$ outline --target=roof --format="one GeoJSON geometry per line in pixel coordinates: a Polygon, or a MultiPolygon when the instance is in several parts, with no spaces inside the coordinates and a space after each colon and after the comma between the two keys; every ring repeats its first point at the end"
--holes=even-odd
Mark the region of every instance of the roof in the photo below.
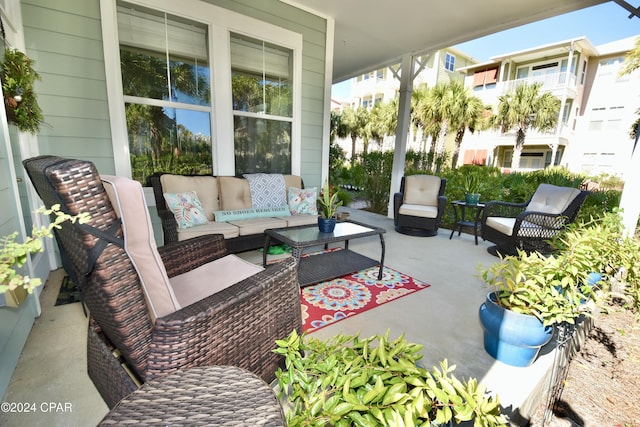
{"type": "Polygon", "coordinates": [[[334,24],[335,32],[333,43],[333,84],[367,72],[401,62],[402,56],[408,54],[417,55],[455,45],[493,33],[606,2],[606,0],[547,0],[527,1],[499,0],[458,0],[454,3],[447,0],[280,0],[328,19],[329,29],[334,24]]]}

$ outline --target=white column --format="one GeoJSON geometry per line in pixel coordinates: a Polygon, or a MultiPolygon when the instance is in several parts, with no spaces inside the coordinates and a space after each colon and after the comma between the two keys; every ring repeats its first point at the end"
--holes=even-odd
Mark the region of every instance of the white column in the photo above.
{"type": "Polygon", "coordinates": [[[621,197],[620,208],[623,209],[622,220],[626,236],[633,236],[640,213],[640,199],[637,194],[640,194],[640,166],[640,149],[637,145],[638,141],[638,137],[636,137],[636,147],[632,154],[624,175],[625,182],[621,197]]]}
{"type": "Polygon", "coordinates": [[[413,56],[408,54],[403,56],[401,64],[401,74],[399,94],[397,128],[396,130],[394,155],[389,198],[388,217],[393,218],[393,194],[399,191],[401,179],[404,174],[404,170],[406,154],[406,150],[410,113],[410,106],[413,87],[413,56]]]}

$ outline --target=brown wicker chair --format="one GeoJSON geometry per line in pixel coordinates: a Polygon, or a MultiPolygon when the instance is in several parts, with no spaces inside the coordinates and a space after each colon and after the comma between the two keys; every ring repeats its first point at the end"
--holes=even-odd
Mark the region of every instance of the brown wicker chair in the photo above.
{"type": "MultiPolygon", "coordinates": [[[[294,329],[301,331],[301,313],[297,275],[293,259],[285,260],[210,296],[154,320],[148,307],[140,277],[130,257],[123,247],[123,228],[95,166],[91,162],[50,156],[42,156],[24,161],[24,165],[38,193],[46,206],[61,204],[63,211],[72,214],[86,212],[92,217],[86,225],[66,223],[56,233],[56,238],[65,270],[81,289],[83,300],[90,313],[87,350],[89,375],[110,408],[142,383],[185,368],[213,365],[233,365],[249,370],[268,382],[275,378],[275,373],[283,359],[272,352],[276,339],[285,337],[294,329]]],[[[169,279],[210,263],[226,254],[223,238],[219,235],[208,235],[157,248],[169,279]]]]}
{"type": "Polygon", "coordinates": [[[397,232],[414,236],[431,237],[436,235],[445,209],[447,199],[444,195],[447,180],[436,176],[426,175],[412,175],[410,176],[402,177],[400,191],[394,194],[394,224],[397,232]]]}
{"type": "Polygon", "coordinates": [[[574,221],[589,192],[569,187],[561,187],[548,184],[541,184],[528,202],[524,203],[513,203],[498,201],[486,202],[481,222],[481,235],[484,240],[497,244],[488,248],[489,252],[494,255],[515,255],[519,249],[528,253],[536,251],[546,255],[553,251],[550,241],[553,237],[557,236],[566,225],[574,221]]]}

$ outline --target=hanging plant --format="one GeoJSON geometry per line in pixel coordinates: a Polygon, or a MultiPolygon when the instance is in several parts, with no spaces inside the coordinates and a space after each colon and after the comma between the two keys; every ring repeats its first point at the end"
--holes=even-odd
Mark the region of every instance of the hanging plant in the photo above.
{"type": "Polygon", "coordinates": [[[34,89],[34,85],[35,81],[40,79],[39,75],[33,68],[33,60],[23,53],[17,50],[6,48],[4,54],[4,59],[2,63],[2,86],[8,122],[15,124],[20,131],[27,132],[35,134],[39,131],[40,125],[44,120],[42,111],[37,102],[37,98],[34,89]]]}

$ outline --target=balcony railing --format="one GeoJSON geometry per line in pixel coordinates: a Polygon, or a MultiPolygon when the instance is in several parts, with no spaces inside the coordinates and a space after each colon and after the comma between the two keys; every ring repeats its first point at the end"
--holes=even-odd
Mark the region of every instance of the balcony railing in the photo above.
{"type": "Polygon", "coordinates": [[[503,94],[515,89],[518,86],[524,83],[528,84],[541,83],[541,92],[550,92],[556,90],[567,88],[575,88],[577,79],[575,75],[571,74],[567,75],[566,71],[565,72],[557,73],[529,77],[520,79],[499,82],[498,85],[503,94]]]}

